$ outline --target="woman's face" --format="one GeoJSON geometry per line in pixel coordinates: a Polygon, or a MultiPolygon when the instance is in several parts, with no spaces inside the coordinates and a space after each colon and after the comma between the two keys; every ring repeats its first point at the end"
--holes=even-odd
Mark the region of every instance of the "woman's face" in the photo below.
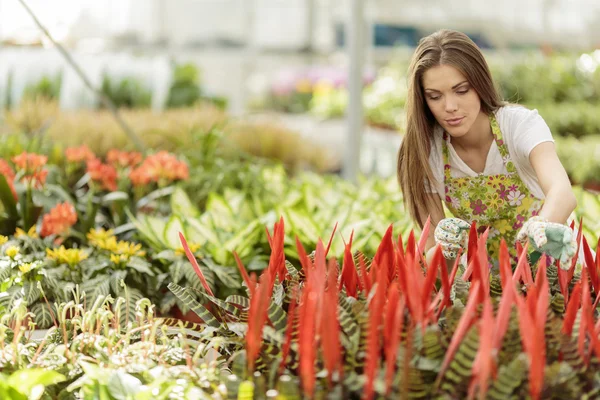
{"type": "Polygon", "coordinates": [[[429,69],[423,74],[422,83],[425,98],[428,106],[437,121],[445,131],[453,137],[458,138],[467,134],[471,129],[480,114],[481,108],[480,98],[476,92],[470,85],[467,79],[460,71],[453,67],[448,65],[439,65],[429,69]]]}

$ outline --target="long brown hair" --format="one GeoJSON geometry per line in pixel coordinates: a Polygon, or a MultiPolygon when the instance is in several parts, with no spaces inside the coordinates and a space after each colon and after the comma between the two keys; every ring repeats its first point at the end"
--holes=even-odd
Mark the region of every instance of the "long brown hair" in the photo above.
{"type": "MultiPolygon", "coordinates": [[[[435,180],[429,164],[429,157],[436,121],[425,101],[422,83],[423,75],[429,68],[440,65],[448,65],[457,69],[465,76],[480,98],[482,111],[489,115],[504,104],[495,86],[485,59],[477,45],[466,35],[458,31],[440,30],[420,40],[411,61],[408,72],[408,96],[406,104],[407,126],[398,154],[397,177],[404,196],[404,203],[410,212],[413,219],[422,227],[422,220],[432,211],[427,209],[426,194],[426,180],[433,189],[435,180]]],[[[439,193],[440,197],[444,200],[444,193],[439,193]]]]}

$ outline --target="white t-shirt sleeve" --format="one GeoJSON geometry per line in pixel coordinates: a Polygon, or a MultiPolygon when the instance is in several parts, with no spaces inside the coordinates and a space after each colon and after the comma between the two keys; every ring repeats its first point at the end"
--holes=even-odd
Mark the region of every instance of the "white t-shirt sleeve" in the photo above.
{"type": "Polygon", "coordinates": [[[513,120],[512,141],[516,156],[519,160],[519,165],[528,165],[531,151],[538,145],[545,142],[554,142],[552,135],[548,126],[536,109],[532,110],[522,108],[519,112],[514,114],[513,120]]]}

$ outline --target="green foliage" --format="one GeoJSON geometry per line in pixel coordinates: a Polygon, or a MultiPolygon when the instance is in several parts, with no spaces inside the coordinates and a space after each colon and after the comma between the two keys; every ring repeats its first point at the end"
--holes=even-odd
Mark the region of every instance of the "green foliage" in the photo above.
{"type": "Polygon", "coordinates": [[[150,106],[152,97],[151,91],[145,87],[143,83],[138,79],[134,77],[127,77],[118,79],[105,74],[101,86],[102,93],[112,100],[116,107],[121,108],[146,108],[150,106]]]}
{"type": "Polygon", "coordinates": [[[37,82],[26,86],[23,95],[23,99],[34,99],[38,97],[42,97],[48,100],[58,100],[60,96],[60,92],[62,81],[62,74],[58,73],[55,77],[48,76],[44,76],[40,78],[37,82]]]}

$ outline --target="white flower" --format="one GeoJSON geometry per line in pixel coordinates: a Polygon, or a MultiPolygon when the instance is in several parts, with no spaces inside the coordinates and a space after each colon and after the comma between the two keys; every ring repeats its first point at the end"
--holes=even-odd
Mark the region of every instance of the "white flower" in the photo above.
{"type": "Polygon", "coordinates": [[[454,208],[457,209],[459,208],[461,204],[459,199],[455,197],[450,198],[453,209],[454,208]]]}
{"type": "Polygon", "coordinates": [[[525,195],[523,194],[518,190],[514,191],[510,191],[507,197],[511,206],[520,206],[522,203],[522,201],[525,197],[525,195]]]}

